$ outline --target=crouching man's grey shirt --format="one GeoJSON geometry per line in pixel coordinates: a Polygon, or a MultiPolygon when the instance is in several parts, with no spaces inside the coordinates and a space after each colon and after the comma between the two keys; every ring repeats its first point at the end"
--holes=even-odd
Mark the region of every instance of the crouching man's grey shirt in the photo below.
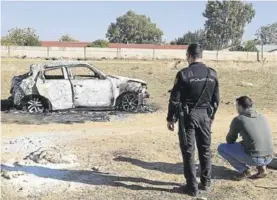
{"type": "Polygon", "coordinates": [[[272,135],[269,124],[265,117],[261,114],[258,113],[252,109],[245,112],[234,118],[230,126],[229,132],[226,138],[227,143],[234,143],[237,139],[239,133],[242,138],[242,144],[244,148],[245,152],[253,157],[261,157],[273,154],[273,142],[272,135]]]}

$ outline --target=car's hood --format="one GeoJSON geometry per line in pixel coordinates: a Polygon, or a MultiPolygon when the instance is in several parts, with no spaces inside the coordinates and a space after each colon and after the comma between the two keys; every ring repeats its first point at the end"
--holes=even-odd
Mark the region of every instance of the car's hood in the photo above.
{"type": "Polygon", "coordinates": [[[121,81],[127,81],[125,82],[130,81],[146,84],[145,80],[144,82],[143,80],[130,78],[121,76],[108,75],[108,77],[115,79],[117,79],[121,81]]]}

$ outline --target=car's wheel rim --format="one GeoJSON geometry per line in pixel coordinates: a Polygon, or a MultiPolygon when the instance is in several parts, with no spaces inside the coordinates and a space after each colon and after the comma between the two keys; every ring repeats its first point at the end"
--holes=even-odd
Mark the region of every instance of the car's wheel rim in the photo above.
{"type": "Polygon", "coordinates": [[[123,110],[126,111],[131,112],[135,112],[138,108],[138,96],[135,94],[127,94],[123,96],[122,105],[123,110]]]}
{"type": "Polygon", "coordinates": [[[42,101],[37,98],[32,98],[34,99],[30,99],[27,103],[27,107],[26,105],[28,112],[33,113],[42,113],[44,111],[44,107],[42,101]]]}

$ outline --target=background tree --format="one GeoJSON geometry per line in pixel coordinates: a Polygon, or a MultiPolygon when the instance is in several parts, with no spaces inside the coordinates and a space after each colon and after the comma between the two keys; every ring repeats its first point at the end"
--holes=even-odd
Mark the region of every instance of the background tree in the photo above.
{"type": "Polygon", "coordinates": [[[246,24],[250,23],[252,19],[255,15],[255,11],[250,3],[246,3],[239,1],[227,1],[207,1],[206,8],[203,15],[207,19],[205,23],[205,27],[206,35],[208,43],[208,48],[212,50],[219,50],[224,48],[230,45],[234,46],[238,46],[240,45],[246,24]]]}
{"type": "Polygon", "coordinates": [[[14,28],[9,30],[7,36],[1,38],[1,44],[9,45],[24,46],[40,46],[39,36],[34,32],[36,32],[35,29],[31,28],[14,28]]]}
{"type": "Polygon", "coordinates": [[[205,48],[207,45],[207,41],[205,37],[205,33],[204,30],[201,29],[194,32],[190,32],[190,31],[184,34],[183,36],[176,39],[169,44],[176,45],[188,45],[192,43],[199,43],[205,48]]]}
{"type": "Polygon", "coordinates": [[[108,37],[109,42],[116,43],[135,43],[139,44],[148,43],[159,43],[163,40],[162,39],[163,32],[157,27],[155,23],[152,23],[150,18],[145,16],[146,15],[139,15],[132,11],[128,11],[125,15],[121,16],[116,19],[116,23],[111,23],[108,28],[106,35],[107,39],[108,37]]]}
{"type": "Polygon", "coordinates": [[[230,51],[239,51],[254,52],[258,52],[258,50],[256,46],[258,43],[258,41],[256,40],[249,40],[245,42],[244,41],[244,45],[235,46],[231,48],[230,47],[230,51]]]}
{"type": "Polygon", "coordinates": [[[249,40],[245,42],[244,47],[244,51],[251,52],[258,52],[258,50],[256,46],[257,45],[257,41],[255,40],[249,40]]]}
{"type": "Polygon", "coordinates": [[[8,37],[1,37],[1,44],[2,46],[6,46],[17,45],[15,44],[14,44],[10,41],[6,38],[8,37]]]}
{"type": "Polygon", "coordinates": [[[64,34],[66,35],[62,35],[59,40],[59,42],[77,42],[79,41],[73,38],[68,34],[64,34]]]}
{"type": "Polygon", "coordinates": [[[96,40],[87,46],[88,47],[97,47],[104,48],[108,47],[109,42],[105,40],[101,39],[97,39],[99,40],[96,40]]]}
{"type": "Polygon", "coordinates": [[[256,35],[262,43],[263,44],[276,44],[277,46],[277,22],[275,22],[275,23],[264,26],[262,26],[258,31],[257,29],[256,35]]]}

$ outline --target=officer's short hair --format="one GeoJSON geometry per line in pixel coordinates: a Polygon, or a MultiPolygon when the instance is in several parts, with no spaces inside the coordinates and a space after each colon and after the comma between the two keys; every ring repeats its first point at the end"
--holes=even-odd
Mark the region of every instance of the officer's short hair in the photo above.
{"type": "Polygon", "coordinates": [[[243,109],[247,109],[252,107],[253,103],[251,98],[246,96],[242,96],[238,98],[237,97],[236,101],[238,105],[242,106],[243,109]]]}
{"type": "Polygon", "coordinates": [[[202,58],[202,56],[203,50],[202,45],[201,45],[197,43],[192,43],[194,44],[190,44],[187,50],[187,54],[188,54],[194,58],[202,58]]]}

